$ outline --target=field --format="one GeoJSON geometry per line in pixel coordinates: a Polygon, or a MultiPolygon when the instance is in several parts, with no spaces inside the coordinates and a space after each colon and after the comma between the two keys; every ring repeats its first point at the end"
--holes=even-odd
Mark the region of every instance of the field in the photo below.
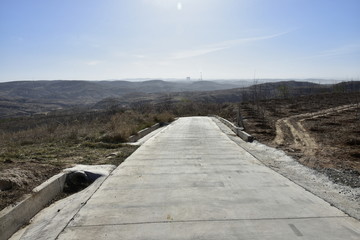
{"type": "Polygon", "coordinates": [[[130,110],[119,110],[102,112],[63,114],[57,114],[46,116],[27,117],[1,120],[0,129],[0,199],[0,209],[12,204],[34,188],[63,169],[78,164],[111,164],[118,165],[132,153],[138,147],[123,144],[129,136],[144,128],[148,127],[157,122],[167,122],[173,120],[172,115],[167,113],[141,113],[130,110]]]}
{"type": "Polygon", "coordinates": [[[249,102],[240,104],[240,110],[244,118],[244,123],[246,131],[255,136],[259,141],[284,150],[290,155],[296,158],[300,163],[325,173],[335,182],[354,187],[360,187],[360,93],[332,93],[293,98],[281,99],[265,100],[257,102],[249,102]]]}

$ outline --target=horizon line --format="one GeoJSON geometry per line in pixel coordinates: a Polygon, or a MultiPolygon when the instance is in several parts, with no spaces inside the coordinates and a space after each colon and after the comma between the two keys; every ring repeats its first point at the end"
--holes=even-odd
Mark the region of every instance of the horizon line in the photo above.
{"type": "Polygon", "coordinates": [[[218,78],[200,79],[196,78],[192,79],[182,78],[132,78],[110,79],[32,79],[10,80],[0,80],[0,83],[15,82],[48,81],[81,81],[88,82],[95,81],[93,82],[108,81],[130,81],[128,82],[137,81],[152,81],[156,80],[163,81],[193,81],[191,82],[202,81],[204,82],[209,81],[267,81],[271,80],[278,81],[336,81],[340,82],[347,81],[360,81],[359,78],[310,78],[312,77],[306,78],[277,78],[274,77],[270,78],[218,78]]]}

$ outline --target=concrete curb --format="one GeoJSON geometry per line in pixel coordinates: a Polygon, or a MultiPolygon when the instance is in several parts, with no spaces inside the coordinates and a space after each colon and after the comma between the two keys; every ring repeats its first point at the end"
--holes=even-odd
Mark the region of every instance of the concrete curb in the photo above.
{"type": "Polygon", "coordinates": [[[245,132],[243,128],[237,127],[232,123],[229,121],[223,118],[216,115],[213,117],[215,117],[228,127],[238,136],[242,139],[247,142],[252,142],[254,140],[253,136],[252,136],[246,132],[245,132]]]}
{"type": "Polygon", "coordinates": [[[157,129],[160,128],[160,123],[157,123],[152,126],[144,129],[140,131],[135,135],[133,135],[128,138],[128,142],[131,142],[132,143],[137,141],[148,134],[157,129]]]}
{"type": "Polygon", "coordinates": [[[57,195],[63,190],[67,174],[63,172],[52,177],[37,187],[33,189],[33,193],[29,195],[23,200],[14,206],[10,206],[4,209],[0,213],[0,239],[7,239],[25,224],[29,222],[31,218],[37,214],[41,210],[57,195]]]}
{"type": "Polygon", "coordinates": [[[108,165],[99,165],[95,166],[79,165],[74,166],[76,167],[65,169],[60,173],[52,177],[40,185],[33,189],[32,193],[28,195],[21,201],[14,206],[10,206],[4,209],[0,213],[0,239],[8,239],[23,226],[26,224],[48,204],[60,193],[63,191],[68,174],[74,172],[83,170],[90,173],[90,174],[94,173],[100,176],[106,176],[110,174],[105,170],[98,166],[112,166],[111,172],[116,166],[108,165]],[[100,168],[95,170],[94,167],[100,168]]]}
{"type": "Polygon", "coordinates": [[[254,139],[253,136],[252,136],[246,132],[242,130],[238,129],[237,131],[237,135],[242,139],[247,142],[253,142],[254,139]]]}

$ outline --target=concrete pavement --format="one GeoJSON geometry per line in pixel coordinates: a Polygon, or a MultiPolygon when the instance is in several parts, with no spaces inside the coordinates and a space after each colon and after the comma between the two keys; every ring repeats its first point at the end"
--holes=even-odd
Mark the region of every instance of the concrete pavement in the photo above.
{"type": "Polygon", "coordinates": [[[360,223],[329,204],[263,165],[251,155],[228,138],[209,117],[193,117],[191,118],[180,118],[146,142],[118,168],[109,177],[80,210],[59,235],[58,239],[197,239],[326,239],[360,239],[360,223]]]}

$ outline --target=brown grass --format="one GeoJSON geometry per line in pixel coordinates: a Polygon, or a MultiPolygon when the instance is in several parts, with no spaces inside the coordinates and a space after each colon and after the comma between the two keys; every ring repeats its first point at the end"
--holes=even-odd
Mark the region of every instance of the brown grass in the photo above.
{"type": "Polygon", "coordinates": [[[173,114],[167,113],[158,113],[154,112],[144,113],[132,110],[124,110],[120,109],[115,111],[89,112],[66,114],[56,114],[45,116],[24,117],[12,119],[0,119],[0,180],[6,178],[5,172],[11,171],[15,174],[23,172],[29,173],[32,177],[27,179],[23,184],[13,184],[12,188],[5,191],[0,191],[0,210],[12,203],[24,194],[29,192],[35,187],[64,168],[77,164],[108,164],[119,165],[131,154],[135,151],[137,147],[123,144],[130,135],[157,122],[164,122],[174,120],[173,114]]]}

